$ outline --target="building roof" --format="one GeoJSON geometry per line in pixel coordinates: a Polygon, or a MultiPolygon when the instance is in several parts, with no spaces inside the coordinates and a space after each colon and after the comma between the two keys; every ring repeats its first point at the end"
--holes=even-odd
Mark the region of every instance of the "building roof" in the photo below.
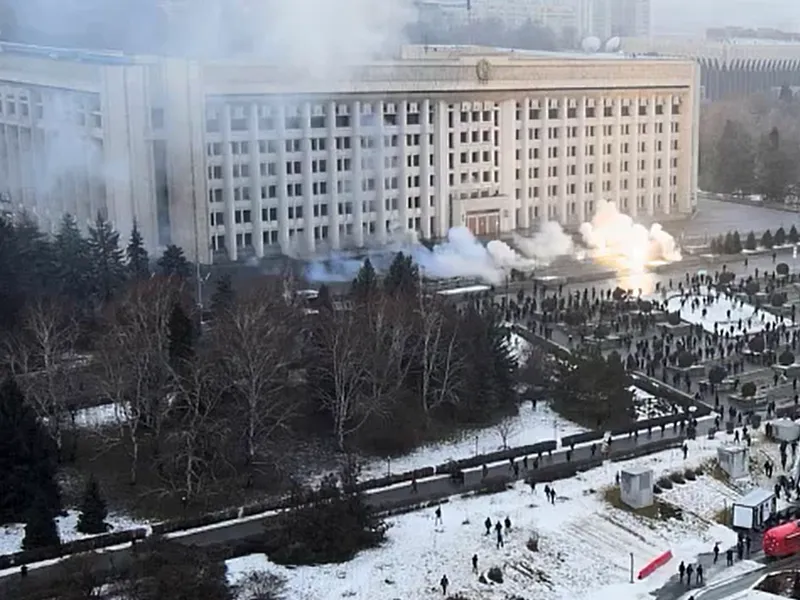
{"type": "Polygon", "coordinates": [[[734,504],[749,507],[756,507],[772,500],[775,496],[774,492],[764,489],[756,488],[739,500],[734,502],[734,504]]]}

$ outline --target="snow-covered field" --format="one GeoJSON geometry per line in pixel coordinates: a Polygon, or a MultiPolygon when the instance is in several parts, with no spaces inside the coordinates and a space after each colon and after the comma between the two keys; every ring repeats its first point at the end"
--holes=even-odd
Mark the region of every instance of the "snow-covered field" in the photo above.
{"type": "MultiPolygon", "coordinates": [[[[0,527],[0,555],[9,554],[21,551],[25,533],[23,524],[11,524],[0,527]]],[[[56,518],[61,542],[67,542],[85,538],[93,536],[80,533],[76,530],[79,511],[69,510],[66,516],[56,518]]],[[[110,515],[106,521],[111,527],[108,532],[123,531],[147,526],[147,523],[133,520],[123,515],[110,515]]]]}
{"type": "Polygon", "coordinates": [[[406,455],[388,460],[371,460],[362,468],[362,477],[366,479],[385,476],[387,472],[399,473],[444,463],[450,460],[462,459],[503,449],[503,433],[506,437],[507,447],[516,447],[554,439],[559,440],[565,436],[587,431],[579,426],[558,416],[546,404],[538,403],[535,408],[532,402],[524,402],[520,407],[518,415],[505,420],[495,427],[466,431],[451,441],[423,446],[406,455]]]}
{"type": "Polygon", "coordinates": [[[363,552],[347,564],[287,569],[271,563],[261,554],[228,561],[229,578],[234,579],[251,570],[267,570],[286,579],[288,597],[299,600],[348,598],[370,600],[407,600],[440,596],[439,580],[446,574],[451,584],[448,593],[462,593],[469,599],[501,600],[516,594],[526,598],[571,599],[637,598],[658,587],[672,575],[679,560],[694,561],[698,553],[709,551],[718,540],[724,548],[735,540],[733,532],[710,521],[709,516],[736,493],[705,475],[665,493],[664,498],[684,509],[683,520],[650,521],[608,506],[597,491],[613,483],[616,470],[629,466],[653,468],[655,477],[698,464],[714,455],[722,439],[689,441],[689,458],[684,462],[680,450],[670,450],[618,464],[609,464],[555,484],[557,499],[555,505],[546,503],[541,485],[534,493],[522,482],[503,494],[456,499],[442,506],[443,525],[436,527],[432,509],[391,518],[387,543],[381,548],[363,552]],[[629,584],[631,552],[637,569],[669,548],[674,554],[673,560],[656,574],[634,585],[629,584]],[[494,535],[484,536],[483,521],[488,517],[494,522],[508,516],[513,524],[503,548],[497,549],[494,535]],[[502,567],[506,581],[500,585],[481,584],[471,568],[471,555],[477,554],[481,573],[493,566],[502,567]],[[539,552],[529,551],[525,544],[534,532],[539,535],[539,552]]]}
{"type": "Polygon", "coordinates": [[[782,319],[764,310],[760,310],[756,313],[755,307],[746,303],[735,302],[713,290],[709,291],[705,288],[701,288],[703,295],[689,295],[683,296],[675,295],[667,299],[667,310],[671,312],[679,311],[682,320],[696,325],[700,324],[706,332],[713,333],[715,323],[719,325],[720,329],[733,325],[737,328],[735,333],[739,334],[738,323],[741,319],[745,333],[757,333],[764,330],[767,324],[771,325],[783,322],[790,326],[792,322],[788,319],[782,319]],[[705,305],[704,301],[708,293],[715,297],[715,301],[709,305],[705,305]],[[692,305],[692,300],[700,300],[700,306],[695,309],[692,305]],[[706,317],[702,315],[703,308],[707,310],[706,317]],[[681,302],[685,299],[685,303],[682,307],[681,302]],[[730,309],[730,319],[727,313],[730,309]]]}

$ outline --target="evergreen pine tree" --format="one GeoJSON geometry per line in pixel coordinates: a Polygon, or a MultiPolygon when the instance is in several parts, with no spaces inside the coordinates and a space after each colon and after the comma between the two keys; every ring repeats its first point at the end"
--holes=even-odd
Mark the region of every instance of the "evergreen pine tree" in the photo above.
{"type": "Polygon", "coordinates": [[[149,257],[147,251],[144,247],[143,239],[138,229],[138,223],[134,221],[128,245],[126,249],[127,267],[130,277],[135,280],[143,280],[150,277],[149,257]]]}
{"type": "Polygon", "coordinates": [[[60,492],[56,479],[56,448],[54,442],[37,418],[31,407],[25,402],[24,395],[15,381],[11,377],[0,385],[0,523],[19,522],[23,520],[28,510],[36,500],[43,504],[50,514],[54,514],[60,510],[61,504],[60,492]]]}
{"type": "Polygon", "coordinates": [[[787,238],[789,243],[796,244],[800,241],[800,236],[797,229],[795,225],[792,225],[788,234],[787,238]]]}
{"type": "Polygon", "coordinates": [[[739,232],[735,230],[732,237],[732,250],[734,254],[738,254],[742,252],[742,244],[739,232]]]}
{"type": "Polygon", "coordinates": [[[731,232],[728,232],[725,236],[723,243],[724,254],[733,254],[733,237],[731,232]]]}
{"type": "Polygon", "coordinates": [[[223,275],[217,280],[215,290],[211,298],[211,303],[212,311],[218,315],[224,311],[230,309],[235,300],[235,295],[232,282],[230,275],[223,275]]]}
{"type": "Polygon", "coordinates": [[[173,305],[168,324],[168,329],[169,343],[168,350],[171,366],[180,372],[184,367],[185,363],[193,358],[194,354],[194,334],[191,320],[179,303],[175,302],[173,305]]]}
{"type": "Polygon", "coordinates": [[[75,220],[71,215],[67,214],[63,218],[54,240],[54,249],[56,261],[56,275],[63,293],[78,301],[83,301],[87,299],[89,291],[89,281],[91,273],[91,264],[88,241],[82,236],[75,220]]]}
{"type": "Polygon", "coordinates": [[[162,256],[158,261],[158,266],[162,275],[169,277],[174,276],[180,278],[188,278],[191,274],[191,266],[184,254],[183,250],[175,244],[167,246],[162,256]]]}
{"type": "Polygon", "coordinates": [[[42,548],[56,547],[60,545],[60,541],[57,523],[55,521],[53,512],[48,508],[47,501],[41,498],[36,498],[30,508],[27,512],[25,522],[25,534],[22,544],[22,549],[26,551],[42,548]]]}
{"type": "Polygon", "coordinates": [[[745,244],[745,249],[753,251],[757,249],[757,242],[756,237],[753,231],[749,231],[745,244]]]}
{"type": "Polygon", "coordinates": [[[90,227],[88,245],[92,271],[92,286],[96,299],[101,302],[108,302],[123,283],[125,278],[124,252],[119,246],[119,234],[113,227],[102,215],[98,214],[94,226],[90,227]]]}
{"type": "Polygon", "coordinates": [[[774,242],[773,237],[770,230],[766,230],[762,236],[761,241],[761,246],[769,249],[774,246],[774,242]]]}
{"type": "Polygon", "coordinates": [[[377,289],[378,284],[376,272],[369,258],[367,258],[358,273],[352,285],[352,293],[358,299],[364,301],[368,300],[374,293],[377,289]]]}
{"type": "Polygon", "coordinates": [[[419,269],[414,263],[411,256],[398,252],[395,256],[391,264],[383,283],[384,290],[390,294],[400,294],[409,295],[418,293],[419,283],[419,269]]]}
{"type": "Polygon", "coordinates": [[[781,227],[776,230],[774,237],[774,244],[778,246],[782,246],[782,245],[786,244],[786,233],[783,227],[781,227]]]}
{"type": "Polygon", "coordinates": [[[92,475],[87,482],[82,501],[77,526],[77,530],[82,533],[89,534],[97,534],[104,533],[108,530],[108,526],[105,521],[108,515],[106,504],[101,495],[98,483],[92,475]]]}

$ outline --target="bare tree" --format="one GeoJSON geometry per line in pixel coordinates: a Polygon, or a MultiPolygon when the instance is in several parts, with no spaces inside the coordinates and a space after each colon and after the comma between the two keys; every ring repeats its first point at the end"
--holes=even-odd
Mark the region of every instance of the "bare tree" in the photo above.
{"type": "Polygon", "coordinates": [[[205,484],[213,473],[213,461],[220,456],[227,437],[227,421],[220,412],[221,401],[227,390],[215,356],[202,349],[185,365],[176,381],[178,390],[173,411],[176,418],[175,427],[169,434],[176,443],[172,452],[173,481],[188,500],[192,499],[202,492],[205,484]]]}
{"type": "Polygon", "coordinates": [[[399,303],[383,296],[365,308],[358,329],[363,336],[365,344],[365,378],[361,389],[364,396],[364,403],[373,407],[372,414],[379,412],[386,414],[406,385],[409,371],[413,364],[411,357],[412,334],[413,330],[411,323],[406,318],[399,303]]]}
{"type": "Polygon", "coordinates": [[[367,365],[367,347],[365,331],[358,331],[361,325],[355,311],[342,310],[333,312],[320,322],[315,334],[316,352],[310,370],[318,396],[323,406],[330,414],[333,420],[334,433],[340,450],[344,450],[347,437],[360,429],[379,408],[377,403],[367,401],[362,391],[364,383],[368,376],[367,365]]]}
{"type": "Polygon", "coordinates": [[[161,281],[149,280],[134,286],[116,304],[110,316],[98,355],[100,366],[98,378],[101,389],[105,396],[115,404],[118,435],[111,440],[115,443],[128,441],[130,462],[129,481],[132,486],[136,484],[143,436],[147,433],[157,439],[169,407],[168,399],[173,388],[173,378],[169,368],[168,351],[168,318],[178,289],[161,281]]]}
{"type": "Polygon", "coordinates": [[[242,438],[245,445],[246,461],[247,465],[255,465],[266,444],[278,430],[287,427],[298,406],[297,398],[284,390],[294,356],[292,350],[296,345],[299,328],[298,310],[285,298],[281,288],[274,285],[256,288],[239,296],[233,305],[220,318],[214,329],[214,345],[219,354],[224,373],[243,412],[242,438]]]}
{"type": "Polygon", "coordinates": [[[457,352],[457,330],[454,326],[448,331],[446,327],[446,318],[440,307],[431,302],[430,304],[421,304],[420,311],[419,340],[417,354],[420,365],[420,396],[423,410],[426,415],[442,405],[458,403],[457,383],[463,367],[462,355],[457,352]]]}
{"type": "Polygon", "coordinates": [[[512,418],[506,418],[498,423],[495,427],[495,429],[501,439],[503,450],[509,450],[509,439],[518,431],[519,427],[517,421],[512,418]]]}
{"type": "Polygon", "coordinates": [[[60,451],[63,443],[63,428],[68,408],[67,400],[73,392],[72,385],[75,381],[76,369],[81,366],[75,351],[79,329],[69,310],[64,307],[63,302],[45,298],[33,302],[25,311],[21,331],[15,336],[7,340],[9,362],[29,401],[45,424],[60,451]]]}

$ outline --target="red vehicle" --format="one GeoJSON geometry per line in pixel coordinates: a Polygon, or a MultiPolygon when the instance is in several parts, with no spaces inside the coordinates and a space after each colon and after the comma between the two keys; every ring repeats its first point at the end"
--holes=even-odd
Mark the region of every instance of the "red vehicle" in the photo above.
{"type": "Polygon", "coordinates": [[[800,552],[800,521],[791,521],[772,528],[766,531],[763,537],[762,545],[764,552],[768,557],[779,558],[785,557],[800,552]]]}

